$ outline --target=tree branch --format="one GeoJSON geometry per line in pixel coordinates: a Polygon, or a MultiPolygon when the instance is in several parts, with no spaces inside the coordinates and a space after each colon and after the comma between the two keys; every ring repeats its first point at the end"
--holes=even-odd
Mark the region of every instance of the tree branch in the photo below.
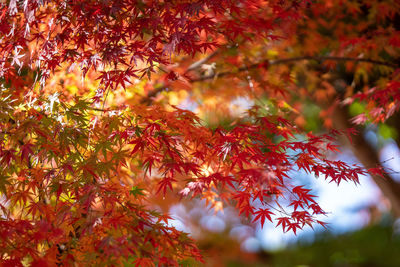
{"type": "MultiPolygon", "coordinates": [[[[395,68],[399,67],[398,65],[393,63],[382,61],[370,59],[360,58],[342,57],[332,56],[302,56],[300,57],[296,57],[288,58],[273,60],[265,60],[242,67],[237,70],[237,72],[242,72],[250,69],[254,69],[263,66],[264,68],[268,68],[268,66],[273,65],[285,64],[298,61],[307,60],[311,61],[312,60],[321,62],[330,60],[335,61],[348,61],[370,63],[372,64],[386,66],[391,68],[395,68]]],[[[215,73],[210,75],[204,76],[190,80],[190,82],[196,82],[208,80],[217,77],[221,77],[233,74],[231,71],[224,71],[226,72],[215,73]]]]}
{"type": "Polygon", "coordinates": [[[185,73],[189,72],[190,71],[194,70],[198,68],[202,65],[207,62],[212,58],[219,52],[215,51],[214,52],[210,54],[206,57],[196,62],[195,62],[189,66],[185,73]]]}
{"type": "MultiPolygon", "coordinates": [[[[360,62],[367,63],[384,66],[392,68],[399,68],[398,64],[394,64],[394,63],[376,60],[363,58],[342,57],[332,56],[301,56],[299,57],[285,58],[281,59],[271,60],[265,60],[248,65],[238,68],[236,72],[241,72],[246,71],[260,67],[267,68],[272,65],[288,64],[289,63],[306,60],[311,61],[316,61],[321,62],[330,60],[335,61],[350,61],[358,63],[360,62]]],[[[230,75],[235,73],[230,71],[226,71],[222,72],[217,72],[209,75],[201,76],[197,78],[190,79],[189,82],[194,83],[222,77],[230,75]]],[[[149,104],[152,102],[151,98],[157,95],[168,88],[167,86],[161,86],[149,92],[149,94],[141,99],[139,103],[145,104],[149,104]]],[[[196,62],[189,66],[185,73],[186,73],[199,67],[217,54],[216,51],[205,58],[196,62]]]]}

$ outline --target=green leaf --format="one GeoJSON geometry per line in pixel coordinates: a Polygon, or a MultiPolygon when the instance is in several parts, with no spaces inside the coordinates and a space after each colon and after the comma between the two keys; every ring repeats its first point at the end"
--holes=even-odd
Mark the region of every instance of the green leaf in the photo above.
{"type": "Polygon", "coordinates": [[[133,186],[131,190],[128,192],[132,195],[136,197],[139,195],[143,196],[145,195],[144,193],[144,189],[140,188],[137,186],[133,186]]]}
{"type": "Polygon", "coordinates": [[[351,116],[355,116],[361,114],[365,112],[365,108],[364,105],[358,102],[355,102],[350,105],[349,110],[351,116]]]}

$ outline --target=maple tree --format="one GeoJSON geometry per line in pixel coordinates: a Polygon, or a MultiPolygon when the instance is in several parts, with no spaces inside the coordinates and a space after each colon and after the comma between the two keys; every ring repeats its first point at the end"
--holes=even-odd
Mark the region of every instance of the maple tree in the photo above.
{"type": "MultiPolygon", "coordinates": [[[[0,259],[4,266],[102,265],[106,266],[132,264],[137,266],[178,265],[191,258],[201,261],[202,257],[193,240],[186,234],[170,226],[166,199],[201,198],[217,211],[234,204],[239,213],[262,225],[268,221],[285,231],[296,232],[306,226],[326,225],[319,217],[325,213],[310,190],[296,180],[296,172],[303,171],[336,183],[347,181],[358,183],[358,176],[371,172],[384,189],[391,178],[382,173],[378,164],[351,165],[328,156],[338,152],[337,137],[355,135],[355,129],[333,129],[333,124],[345,125],[349,121],[337,119],[346,104],[366,102],[363,112],[352,120],[359,124],[384,122],[399,110],[399,3],[395,1],[219,0],[131,1],[60,1],[8,0],[1,3],[0,20],[1,126],[0,225],[0,259]],[[307,129],[307,114],[300,113],[312,102],[320,106],[326,132],[316,134],[307,129]],[[182,108],[184,101],[198,105],[196,112],[182,108]],[[343,77],[354,77],[350,85],[343,77]],[[251,106],[240,114],[243,105],[251,106]],[[245,103],[234,106],[238,99],[245,103]]],[[[388,189],[392,194],[391,202],[399,197],[393,189],[388,189]]]]}

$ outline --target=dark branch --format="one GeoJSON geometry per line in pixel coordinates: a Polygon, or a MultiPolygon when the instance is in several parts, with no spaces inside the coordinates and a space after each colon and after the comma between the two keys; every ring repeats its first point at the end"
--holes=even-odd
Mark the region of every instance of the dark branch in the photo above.
{"type": "MultiPolygon", "coordinates": [[[[249,65],[242,67],[237,70],[239,72],[257,68],[261,66],[268,68],[268,66],[273,65],[285,64],[298,61],[307,60],[312,60],[321,62],[330,60],[337,61],[345,61],[362,62],[385,66],[392,68],[397,68],[399,65],[388,62],[376,60],[361,58],[342,57],[330,56],[321,56],[317,57],[311,56],[302,56],[300,57],[286,58],[282,59],[272,60],[266,60],[249,65]]],[[[190,82],[196,82],[208,80],[217,77],[224,77],[233,73],[229,71],[224,71],[226,72],[215,73],[190,80],[190,82]]]]}

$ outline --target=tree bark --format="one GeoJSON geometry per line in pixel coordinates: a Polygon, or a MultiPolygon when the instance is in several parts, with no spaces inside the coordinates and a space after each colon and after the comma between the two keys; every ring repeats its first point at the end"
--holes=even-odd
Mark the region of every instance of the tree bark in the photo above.
{"type": "Polygon", "coordinates": [[[397,135],[394,141],[395,141],[398,147],[400,148],[400,112],[396,112],[387,122],[388,124],[396,129],[397,135]]]}
{"type": "MultiPolygon", "coordinates": [[[[358,134],[352,138],[352,142],[347,138],[343,136],[340,141],[346,146],[351,148],[354,154],[365,168],[373,168],[379,166],[380,164],[378,153],[367,141],[364,137],[362,129],[360,130],[358,134]]],[[[384,196],[388,199],[391,205],[392,212],[395,217],[400,217],[400,184],[395,181],[389,174],[385,174],[384,177],[373,175],[370,176],[379,188],[384,196]]],[[[350,121],[351,118],[346,108],[338,104],[332,115],[333,124],[336,129],[346,129],[356,127],[350,121]]]]}

